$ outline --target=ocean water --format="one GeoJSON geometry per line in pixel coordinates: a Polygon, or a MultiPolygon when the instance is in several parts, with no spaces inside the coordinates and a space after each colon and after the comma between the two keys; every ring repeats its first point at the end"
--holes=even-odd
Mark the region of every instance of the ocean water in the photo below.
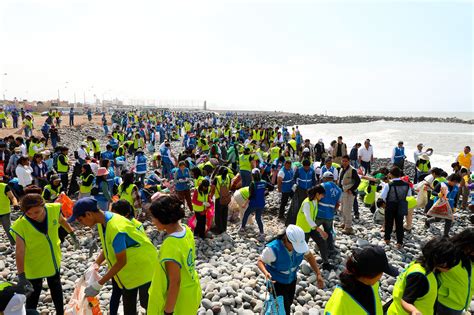
{"type": "Polygon", "coordinates": [[[474,119],[474,107],[473,110],[469,112],[440,112],[426,111],[428,112],[420,111],[406,112],[400,111],[396,112],[386,111],[370,111],[365,112],[357,111],[352,112],[350,111],[326,111],[318,114],[324,114],[338,116],[348,116],[352,115],[359,116],[363,116],[367,115],[370,116],[405,117],[428,117],[451,118],[453,117],[465,120],[469,120],[474,119]]]}
{"type": "Polygon", "coordinates": [[[451,163],[455,161],[456,156],[463,150],[464,146],[469,145],[474,149],[474,126],[467,124],[435,123],[410,123],[378,121],[369,123],[337,124],[323,124],[303,125],[298,127],[304,139],[309,138],[312,143],[316,143],[322,137],[326,147],[339,136],[343,136],[343,140],[347,145],[349,151],[356,142],[363,143],[365,139],[370,138],[374,151],[374,156],[379,158],[390,157],[393,149],[401,139],[404,143],[406,156],[409,161],[414,161],[413,154],[418,143],[424,143],[425,149],[431,147],[435,151],[431,157],[431,165],[443,168],[449,173],[451,163]]]}

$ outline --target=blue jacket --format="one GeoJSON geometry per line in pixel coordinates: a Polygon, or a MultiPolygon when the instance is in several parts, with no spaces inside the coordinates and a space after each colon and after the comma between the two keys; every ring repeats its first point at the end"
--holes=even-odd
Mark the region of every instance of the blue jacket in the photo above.
{"type": "Polygon", "coordinates": [[[146,172],[147,168],[147,159],[145,155],[144,154],[140,154],[137,156],[137,160],[136,171],[137,173],[141,173],[146,172]]]}
{"type": "Polygon", "coordinates": [[[282,184],[281,189],[283,193],[286,193],[291,191],[294,184],[294,173],[293,169],[287,170],[287,169],[283,167],[280,171],[281,171],[284,173],[284,177],[282,180],[282,184]]]}
{"type": "Polygon", "coordinates": [[[320,200],[318,204],[318,209],[317,218],[326,219],[330,220],[334,218],[335,210],[335,205],[339,200],[342,193],[341,188],[337,186],[334,182],[325,182],[321,184],[325,189],[325,197],[320,200]]]}
{"type": "Polygon", "coordinates": [[[266,264],[266,268],[271,275],[273,280],[279,283],[285,284],[289,284],[293,282],[296,278],[298,270],[304,258],[304,254],[302,253],[300,254],[293,250],[291,254],[288,252],[281,239],[275,239],[266,245],[272,250],[274,254],[277,259],[270,264],[266,264]]]}
{"type": "Polygon", "coordinates": [[[316,182],[315,173],[313,169],[309,168],[308,172],[305,171],[303,166],[301,166],[301,167],[297,169],[294,175],[295,180],[297,185],[301,188],[306,190],[316,185],[317,184],[316,182]]]}

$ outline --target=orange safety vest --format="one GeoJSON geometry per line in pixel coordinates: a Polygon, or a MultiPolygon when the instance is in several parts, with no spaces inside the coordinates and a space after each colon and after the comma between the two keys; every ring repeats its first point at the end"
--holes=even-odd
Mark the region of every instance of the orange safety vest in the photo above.
{"type": "Polygon", "coordinates": [[[464,154],[464,152],[461,152],[458,156],[458,161],[460,165],[468,169],[468,171],[471,167],[471,165],[472,153],[464,154]]]}

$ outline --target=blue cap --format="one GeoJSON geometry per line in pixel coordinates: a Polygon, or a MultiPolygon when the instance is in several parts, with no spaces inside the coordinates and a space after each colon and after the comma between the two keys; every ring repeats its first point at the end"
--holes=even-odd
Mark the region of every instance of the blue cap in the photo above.
{"type": "Polygon", "coordinates": [[[77,218],[77,217],[85,215],[86,211],[97,212],[98,210],[97,206],[97,202],[94,198],[90,197],[86,197],[86,198],[79,199],[79,200],[75,202],[73,209],[73,213],[71,217],[67,220],[69,224],[70,223],[74,222],[77,218]]]}

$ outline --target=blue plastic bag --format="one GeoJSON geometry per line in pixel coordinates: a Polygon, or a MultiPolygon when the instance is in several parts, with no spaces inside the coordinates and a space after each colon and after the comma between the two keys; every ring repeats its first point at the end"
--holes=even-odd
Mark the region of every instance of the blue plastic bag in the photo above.
{"type": "Polygon", "coordinates": [[[267,280],[266,285],[269,296],[264,303],[263,314],[268,315],[286,315],[283,296],[276,296],[276,294],[274,286],[272,282],[273,281],[267,280]]]}

